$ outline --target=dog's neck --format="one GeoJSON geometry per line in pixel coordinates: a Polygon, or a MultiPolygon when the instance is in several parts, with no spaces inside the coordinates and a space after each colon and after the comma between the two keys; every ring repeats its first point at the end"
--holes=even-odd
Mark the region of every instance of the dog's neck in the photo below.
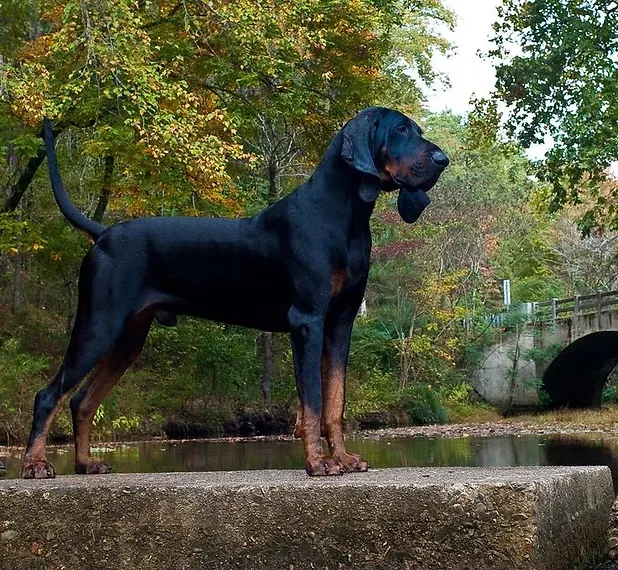
{"type": "Polygon", "coordinates": [[[368,220],[372,213],[375,206],[375,202],[368,203],[361,200],[359,193],[362,174],[350,166],[341,155],[341,150],[343,142],[343,135],[341,130],[330,143],[312,177],[307,183],[312,194],[323,194],[320,198],[331,206],[335,211],[343,209],[350,212],[357,221],[364,219],[368,220]]]}

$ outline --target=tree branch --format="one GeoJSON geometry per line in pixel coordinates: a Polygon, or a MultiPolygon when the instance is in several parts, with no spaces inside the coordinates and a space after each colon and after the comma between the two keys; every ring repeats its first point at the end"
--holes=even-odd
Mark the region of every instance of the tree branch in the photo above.
{"type": "Polygon", "coordinates": [[[104,171],[102,184],[98,202],[92,218],[94,222],[101,223],[108,204],[111,187],[111,181],[113,173],[115,160],[113,155],[107,155],[104,159],[104,171]]]}
{"type": "Polygon", "coordinates": [[[184,4],[184,0],[179,1],[166,16],[145,24],[142,27],[144,30],[152,28],[167,22],[173,17],[184,4]]]}
{"type": "MultiPolygon", "coordinates": [[[[35,156],[31,158],[18,178],[13,184],[9,184],[5,189],[5,194],[7,198],[0,209],[1,213],[11,212],[15,210],[19,204],[25,192],[45,158],[46,154],[44,147],[42,147],[35,156]]],[[[62,128],[56,127],[53,132],[55,138],[62,132],[62,128]]]]}

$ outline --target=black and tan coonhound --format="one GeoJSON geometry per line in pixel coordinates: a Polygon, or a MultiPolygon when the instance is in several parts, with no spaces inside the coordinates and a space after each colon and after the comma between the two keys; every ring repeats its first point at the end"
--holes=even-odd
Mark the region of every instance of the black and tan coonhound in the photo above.
{"type": "Polygon", "coordinates": [[[399,189],[398,210],[405,222],[415,222],[429,202],[426,192],[432,188],[450,161],[442,150],[424,138],[418,125],[400,112],[378,107],[366,109],[347,123],[330,144],[312,177],[289,195],[250,219],[163,217],[135,219],[106,228],[87,218],[71,203],[63,187],[56,160],[51,122],[45,121],[44,133],[52,188],[60,210],[71,224],[90,235],[95,242],[83,260],[79,281],[79,299],[75,322],[65,358],[55,378],[36,395],[32,428],[21,475],[26,478],[50,478],[56,474],[45,456],[46,435],[60,402],[93,370],[91,377],[71,400],[76,454],[75,472],[89,474],[110,472],[110,466],[90,456],[91,425],[98,406],[141,351],[154,318],[164,325],[175,325],[177,313],[268,331],[290,332],[299,402],[296,432],[303,440],[308,475],[320,476],[367,470],[367,461],[345,451],[343,432],[345,377],[352,326],[366,288],[372,242],[369,221],[379,192],[399,189]],[[321,434],[326,438],[331,455],[324,455],[321,434]]]}

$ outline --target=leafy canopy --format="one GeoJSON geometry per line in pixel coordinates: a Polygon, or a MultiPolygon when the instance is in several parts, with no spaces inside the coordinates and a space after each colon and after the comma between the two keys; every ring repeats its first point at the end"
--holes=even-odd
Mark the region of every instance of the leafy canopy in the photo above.
{"type": "Polygon", "coordinates": [[[568,202],[578,202],[586,193],[593,198],[593,207],[584,219],[584,229],[589,229],[600,223],[601,213],[614,228],[618,225],[617,189],[615,183],[611,207],[607,207],[607,197],[598,194],[598,183],[607,178],[607,169],[618,157],[618,58],[618,5],[612,0],[505,0],[499,11],[499,19],[495,26],[495,47],[490,54],[497,60],[497,95],[510,106],[510,128],[525,146],[541,142],[548,135],[555,141],[540,170],[541,177],[552,185],[552,205],[555,209],[568,202]]]}
{"type": "MultiPolygon", "coordinates": [[[[395,93],[396,83],[404,82],[403,91],[414,93],[414,80],[401,74],[402,67],[417,69],[421,78],[431,79],[429,60],[432,50],[447,48],[442,38],[422,30],[434,20],[450,21],[451,16],[438,0],[413,1],[325,0],[278,1],[274,0],[205,1],[133,0],[11,0],[0,5],[0,18],[11,32],[0,37],[0,49],[5,71],[0,114],[12,135],[37,134],[44,114],[53,117],[60,126],[80,129],[85,136],[84,153],[95,160],[112,155],[115,159],[114,205],[129,215],[187,212],[218,214],[238,212],[242,209],[230,179],[229,164],[249,160],[236,133],[261,114],[303,125],[309,150],[320,151],[336,125],[362,107],[379,101],[383,93],[395,93]]],[[[418,103],[418,92],[411,102],[418,103]]]]}

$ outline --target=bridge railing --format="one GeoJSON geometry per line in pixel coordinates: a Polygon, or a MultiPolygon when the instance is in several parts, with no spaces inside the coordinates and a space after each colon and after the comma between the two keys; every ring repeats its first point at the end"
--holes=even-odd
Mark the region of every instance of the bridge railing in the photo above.
{"type": "Polygon", "coordinates": [[[541,322],[554,321],[560,318],[564,318],[586,314],[599,313],[609,307],[614,307],[618,306],[618,290],[606,292],[600,292],[584,295],[577,295],[572,297],[561,299],[556,298],[546,301],[533,303],[533,311],[534,319],[541,322]]]}

